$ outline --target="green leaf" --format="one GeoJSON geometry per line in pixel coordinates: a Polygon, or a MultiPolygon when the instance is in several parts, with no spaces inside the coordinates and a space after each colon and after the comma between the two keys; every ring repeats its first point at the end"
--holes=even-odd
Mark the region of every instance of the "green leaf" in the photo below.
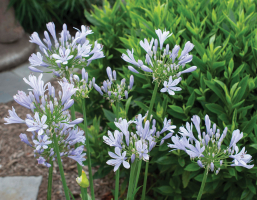
{"type": "Polygon", "coordinates": [[[191,108],[194,104],[195,100],[195,94],[193,91],[188,99],[187,104],[186,102],[186,107],[191,106],[191,108]]]}
{"type": "Polygon", "coordinates": [[[199,171],[197,170],[202,169],[197,165],[199,164],[194,163],[190,163],[189,166],[188,164],[184,170],[189,171],[199,171]]]}
{"type": "Polygon", "coordinates": [[[187,171],[183,171],[182,178],[182,179],[183,188],[186,188],[189,182],[190,178],[190,176],[191,172],[187,171]]]}
{"type": "Polygon", "coordinates": [[[202,58],[205,52],[205,48],[201,45],[203,44],[201,44],[193,37],[192,36],[192,41],[195,46],[195,48],[198,54],[199,54],[202,58]]]}
{"type": "Polygon", "coordinates": [[[183,167],[185,166],[185,162],[184,158],[179,157],[178,160],[178,162],[182,168],[183,167]]]}
{"type": "Polygon", "coordinates": [[[248,180],[247,182],[247,186],[252,193],[256,194],[256,187],[252,184],[251,180],[248,180]]]}
{"type": "Polygon", "coordinates": [[[170,108],[174,111],[178,113],[184,114],[184,111],[181,107],[173,105],[169,105],[170,108]]]}
{"type": "Polygon", "coordinates": [[[110,111],[103,108],[103,111],[105,116],[110,122],[114,122],[115,118],[115,114],[111,112],[110,111]]]}
{"type": "Polygon", "coordinates": [[[173,193],[173,189],[169,186],[161,186],[157,188],[160,192],[165,194],[168,195],[173,193]]]}
{"type": "Polygon", "coordinates": [[[245,126],[242,130],[244,132],[250,134],[253,130],[254,126],[256,126],[257,115],[255,115],[255,116],[251,118],[251,119],[245,126]]]}
{"type": "Polygon", "coordinates": [[[129,108],[132,98],[132,96],[128,98],[125,105],[125,110],[127,116],[129,108]]]}
{"type": "Polygon", "coordinates": [[[251,144],[250,146],[256,149],[257,149],[257,144],[251,144]]]}
{"type": "Polygon", "coordinates": [[[214,103],[209,103],[211,104],[206,104],[206,106],[210,111],[219,115],[220,114],[224,113],[224,108],[219,105],[214,103]]]}

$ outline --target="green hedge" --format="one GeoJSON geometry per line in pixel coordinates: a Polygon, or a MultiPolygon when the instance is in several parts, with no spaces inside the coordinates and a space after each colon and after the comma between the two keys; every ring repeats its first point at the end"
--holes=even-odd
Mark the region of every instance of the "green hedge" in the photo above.
{"type": "MultiPolygon", "coordinates": [[[[154,116],[162,120],[166,116],[172,119],[173,123],[179,127],[189,121],[195,113],[202,118],[208,113],[212,122],[217,124],[221,131],[227,126],[229,139],[234,129],[239,129],[244,132],[244,137],[241,141],[240,148],[244,146],[253,157],[253,163],[257,165],[257,128],[256,124],[257,116],[256,92],[257,84],[256,72],[257,54],[257,24],[256,1],[246,0],[231,0],[227,1],[213,0],[202,1],[180,0],[161,1],[135,0],[117,0],[112,8],[106,0],[102,9],[95,6],[91,13],[85,12],[86,19],[91,23],[94,34],[94,38],[103,44],[106,57],[100,61],[98,69],[91,69],[92,71],[97,70],[98,81],[106,79],[105,70],[107,66],[114,68],[123,76],[128,79],[131,74],[126,65],[120,57],[128,49],[134,49],[134,56],[143,60],[143,51],[138,42],[144,39],[156,38],[155,29],[168,30],[174,33],[164,42],[174,45],[184,46],[186,41],[191,41],[195,46],[191,53],[193,57],[192,65],[198,66],[197,70],[188,75],[184,75],[180,86],[182,90],[179,94],[174,96],[158,93],[154,107],[154,116]]],[[[196,198],[203,176],[203,170],[193,164],[185,153],[177,151],[169,152],[166,142],[163,145],[153,150],[151,154],[148,183],[148,199],[191,199],[196,198]]],[[[249,170],[239,167],[222,169],[218,175],[211,174],[208,178],[204,192],[203,199],[257,199],[256,191],[257,179],[257,166],[249,170]]],[[[152,80],[141,75],[134,74],[135,78],[136,89],[131,93],[132,99],[132,107],[127,114],[129,119],[138,113],[144,113],[148,108],[153,88],[152,80]]],[[[112,128],[113,116],[112,109],[106,110],[100,108],[100,104],[107,103],[97,96],[94,103],[99,109],[95,110],[94,114],[105,116],[98,123],[106,128],[106,121],[112,128]]],[[[103,165],[108,156],[106,146],[100,145],[103,150],[94,160],[94,164],[102,164],[96,177],[102,177],[112,169],[103,165]]],[[[97,144],[102,143],[100,135],[105,131],[99,133],[95,132],[94,137],[99,138],[97,144]]],[[[122,170],[122,176],[128,176],[128,170],[122,170]]],[[[94,151],[98,151],[99,147],[93,146],[94,151]]],[[[229,144],[229,140],[224,140],[225,145],[229,144]]],[[[121,191],[125,191],[125,182],[121,191]]]]}

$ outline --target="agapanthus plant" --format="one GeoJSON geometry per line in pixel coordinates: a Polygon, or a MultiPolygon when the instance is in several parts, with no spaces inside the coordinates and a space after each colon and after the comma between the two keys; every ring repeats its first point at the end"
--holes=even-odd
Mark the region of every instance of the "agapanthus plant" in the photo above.
{"type": "MultiPolygon", "coordinates": [[[[81,123],[84,119],[80,118],[73,121],[70,120],[70,115],[67,109],[73,105],[74,101],[71,97],[77,90],[74,85],[67,82],[58,81],[63,90],[58,92],[59,98],[56,95],[55,89],[50,82],[46,84],[41,80],[43,75],[41,73],[38,78],[31,74],[28,81],[25,77],[24,80],[31,88],[28,96],[25,92],[20,91],[14,96],[14,100],[19,104],[31,110],[34,114],[32,117],[29,113],[24,121],[16,114],[15,109],[9,110],[10,117],[4,118],[7,123],[5,124],[23,123],[27,125],[28,127],[27,131],[32,133],[31,142],[25,133],[21,133],[20,136],[21,141],[25,143],[34,149],[34,155],[37,159],[38,163],[49,167],[49,173],[53,168],[53,161],[57,158],[65,193],[66,199],[68,199],[69,195],[65,180],[61,161],[61,157],[68,157],[75,160],[78,163],[83,166],[83,160],[84,162],[86,153],[83,153],[84,145],[80,145],[74,149],[75,144],[84,144],[85,140],[84,131],[78,129],[77,124],[81,123]]],[[[48,199],[51,199],[51,188],[48,188],[48,199]]],[[[52,180],[52,176],[49,176],[49,184],[52,180]]]]}
{"type": "MultiPolygon", "coordinates": [[[[129,122],[125,119],[120,118],[114,125],[119,129],[114,131],[114,134],[108,131],[108,137],[103,135],[104,142],[110,146],[115,148],[115,153],[111,152],[108,152],[112,159],[107,161],[107,164],[114,166],[114,171],[118,170],[118,169],[122,164],[126,169],[130,168],[129,159],[133,164],[134,162],[139,163],[136,165],[132,165],[131,172],[131,176],[137,179],[130,180],[129,184],[133,185],[137,183],[142,160],[149,162],[150,151],[155,147],[157,143],[163,144],[164,140],[165,140],[171,137],[176,127],[175,125],[171,125],[171,120],[164,119],[163,124],[163,128],[157,132],[156,127],[156,119],[147,120],[147,113],[144,117],[140,114],[136,116],[135,121],[129,121],[129,122]],[[131,128],[135,125],[135,129],[131,128]],[[161,136],[165,134],[162,138],[161,136]]],[[[136,186],[130,187],[129,185],[128,199],[131,199],[136,186]]]]}
{"type": "Polygon", "coordinates": [[[67,77],[73,70],[73,68],[79,68],[80,63],[86,63],[87,66],[94,60],[105,57],[102,51],[103,46],[95,41],[93,49],[91,43],[86,39],[87,35],[94,33],[87,27],[82,24],[81,29],[76,32],[75,36],[71,36],[67,28],[66,24],[63,25],[63,29],[60,35],[59,40],[56,35],[55,26],[53,22],[49,22],[46,26],[51,35],[53,39],[52,41],[47,31],[43,32],[45,37],[42,42],[37,32],[33,33],[30,38],[30,42],[38,45],[42,53],[32,54],[29,60],[31,65],[29,69],[34,72],[38,72],[42,73],[43,71],[35,67],[37,66],[46,67],[51,71],[58,77],[67,77]]]}
{"type": "Polygon", "coordinates": [[[122,79],[119,84],[116,78],[116,71],[114,70],[112,71],[110,67],[107,67],[106,70],[107,74],[109,79],[103,81],[103,86],[100,87],[96,84],[94,84],[94,88],[104,97],[112,103],[125,99],[123,98],[128,99],[128,95],[131,90],[132,90],[134,82],[134,78],[132,74],[130,77],[130,83],[127,87],[125,81],[126,81],[125,78],[122,79]]]}
{"type": "MultiPolygon", "coordinates": [[[[167,92],[171,95],[176,94],[172,91],[178,91],[182,89],[178,87],[174,87],[181,81],[180,75],[184,73],[189,73],[196,70],[197,66],[193,66],[185,70],[185,65],[192,61],[193,56],[188,53],[193,49],[194,45],[190,42],[186,42],[185,46],[179,56],[180,46],[176,45],[170,52],[170,47],[168,43],[165,48],[163,46],[166,39],[172,35],[166,30],[162,32],[159,28],[158,30],[155,30],[159,40],[152,38],[150,42],[145,38],[144,41],[140,41],[140,45],[146,52],[145,59],[145,63],[140,59],[136,61],[133,54],[133,51],[127,50],[127,55],[122,53],[122,59],[131,64],[135,66],[145,72],[149,75],[153,77],[153,81],[164,84],[164,88],[160,92],[167,92]]],[[[128,66],[128,69],[135,73],[139,73],[139,71],[132,66],[128,66]]]]}
{"type": "Polygon", "coordinates": [[[245,151],[245,147],[244,146],[240,152],[237,143],[243,136],[243,133],[238,129],[233,131],[231,140],[229,146],[222,144],[227,135],[227,127],[223,130],[222,135],[220,129],[218,129],[215,122],[211,128],[211,122],[208,115],[205,116],[205,124],[206,130],[202,131],[200,124],[201,120],[199,116],[195,115],[191,118],[192,123],[187,122],[185,127],[183,126],[180,127],[179,132],[180,136],[172,136],[172,140],[173,144],[168,144],[168,146],[174,150],[183,150],[189,155],[192,160],[196,161],[201,168],[205,168],[204,178],[202,184],[200,191],[198,195],[198,199],[201,199],[202,194],[207,176],[209,171],[213,171],[217,175],[223,166],[240,166],[249,169],[255,165],[248,165],[251,161],[252,156],[245,151]],[[194,127],[195,127],[197,134],[194,134],[194,127]],[[229,158],[234,159],[229,162],[229,158]]]}

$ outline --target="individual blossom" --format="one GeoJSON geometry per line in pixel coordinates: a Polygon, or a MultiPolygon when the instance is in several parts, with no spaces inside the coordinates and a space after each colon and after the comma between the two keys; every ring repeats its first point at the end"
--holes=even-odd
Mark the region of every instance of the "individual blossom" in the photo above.
{"type": "Polygon", "coordinates": [[[186,128],[182,126],[179,133],[181,137],[177,135],[171,138],[173,143],[167,145],[174,150],[182,150],[186,152],[190,157],[192,159],[197,161],[197,163],[201,168],[206,167],[210,170],[216,174],[218,174],[220,170],[220,166],[224,163],[227,165],[229,165],[228,159],[230,158],[234,159],[232,162],[231,166],[241,166],[249,169],[253,167],[253,165],[246,165],[251,162],[251,159],[253,157],[245,152],[245,147],[238,153],[239,150],[236,144],[243,136],[242,132],[241,135],[239,130],[233,130],[231,141],[229,146],[222,145],[223,142],[227,135],[227,126],[223,131],[221,135],[220,131],[217,127],[215,123],[211,127],[211,121],[208,115],[205,115],[205,130],[201,130],[201,120],[199,116],[195,115],[191,119],[197,132],[196,137],[193,132],[193,125],[188,122],[186,124],[186,128]]]}
{"type": "Polygon", "coordinates": [[[48,31],[44,31],[44,37],[43,42],[39,37],[38,33],[34,32],[30,38],[30,42],[38,45],[41,51],[36,54],[32,54],[29,60],[30,64],[29,69],[34,72],[43,72],[38,67],[46,67],[50,70],[48,72],[52,71],[55,76],[68,78],[75,68],[79,68],[84,62],[87,66],[94,60],[99,59],[104,57],[103,50],[102,52],[103,46],[96,41],[91,44],[87,37],[88,35],[93,33],[91,29],[83,25],[81,26],[81,30],[77,29],[75,36],[71,36],[70,32],[67,29],[67,25],[63,23],[63,28],[58,39],[55,28],[55,24],[52,22],[46,23],[46,26],[48,31]],[[54,44],[52,44],[50,36],[54,39],[54,44]],[[42,54],[45,55],[43,58],[42,54]]]}
{"type": "Polygon", "coordinates": [[[12,111],[10,110],[8,111],[10,116],[11,117],[5,118],[3,119],[8,123],[4,123],[7,124],[22,123],[24,123],[26,122],[19,117],[18,116],[15,111],[14,107],[12,107],[12,111]]]}
{"type": "Polygon", "coordinates": [[[38,140],[33,140],[34,143],[36,147],[36,150],[40,150],[41,148],[46,149],[49,147],[47,146],[53,142],[48,140],[50,138],[46,135],[38,135],[38,139],[37,137],[38,140]]]}
{"type": "Polygon", "coordinates": [[[129,167],[130,169],[130,164],[126,161],[127,157],[126,156],[126,151],[124,151],[121,155],[121,149],[119,147],[115,147],[115,154],[112,152],[108,152],[109,156],[114,159],[112,159],[107,161],[107,164],[110,165],[114,166],[114,172],[117,171],[117,170],[122,163],[124,167],[128,169],[129,167]]]}
{"type": "Polygon", "coordinates": [[[44,129],[47,129],[48,127],[49,126],[45,124],[47,119],[47,116],[45,115],[44,114],[40,120],[39,114],[40,113],[36,112],[34,118],[34,120],[28,119],[26,119],[26,124],[29,128],[28,127],[27,131],[38,131],[38,135],[42,135],[44,133],[44,129]]]}
{"type": "Polygon", "coordinates": [[[173,81],[171,76],[169,79],[169,80],[168,84],[167,81],[164,81],[164,88],[159,91],[163,92],[167,92],[171,95],[175,95],[175,92],[173,91],[179,91],[183,90],[179,87],[174,87],[182,80],[181,77],[178,78],[173,81]]]}

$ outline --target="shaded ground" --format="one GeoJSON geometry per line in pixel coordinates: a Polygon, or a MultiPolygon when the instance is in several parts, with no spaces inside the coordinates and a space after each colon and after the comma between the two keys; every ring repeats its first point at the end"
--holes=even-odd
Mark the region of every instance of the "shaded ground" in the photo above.
{"type": "MultiPolygon", "coordinates": [[[[24,124],[18,124],[4,125],[5,122],[3,118],[8,116],[8,110],[12,110],[11,109],[13,105],[18,116],[24,119],[28,113],[32,112],[26,108],[21,106],[14,101],[9,102],[4,104],[2,102],[0,105],[0,177],[11,176],[37,176],[42,175],[43,177],[42,182],[40,186],[38,196],[38,200],[45,200],[47,195],[47,184],[48,168],[41,165],[38,165],[33,153],[32,149],[24,143],[20,141],[19,134],[22,133],[30,133],[26,132],[27,126],[24,124]]],[[[67,184],[76,199],[80,199],[79,195],[80,193],[80,188],[76,182],[77,172],[76,162],[71,159],[67,158],[63,160],[63,165],[65,173],[67,184]]],[[[110,200],[112,196],[111,197],[110,192],[114,187],[114,181],[113,176],[115,175],[111,172],[108,176],[103,179],[94,180],[95,195],[97,200],[110,200]]],[[[52,194],[52,199],[54,200],[65,199],[64,193],[62,187],[61,179],[57,163],[54,163],[53,175],[52,194]]],[[[56,80],[51,82],[54,87],[59,85],[56,80]]],[[[84,165],[83,169],[87,174],[87,167],[84,165]]],[[[93,174],[97,169],[98,168],[93,168],[93,174]]],[[[81,117],[78,112],[76,117],[81,117]]],[[[59,89],[56,88],[57,92],[59,89]]]]}

